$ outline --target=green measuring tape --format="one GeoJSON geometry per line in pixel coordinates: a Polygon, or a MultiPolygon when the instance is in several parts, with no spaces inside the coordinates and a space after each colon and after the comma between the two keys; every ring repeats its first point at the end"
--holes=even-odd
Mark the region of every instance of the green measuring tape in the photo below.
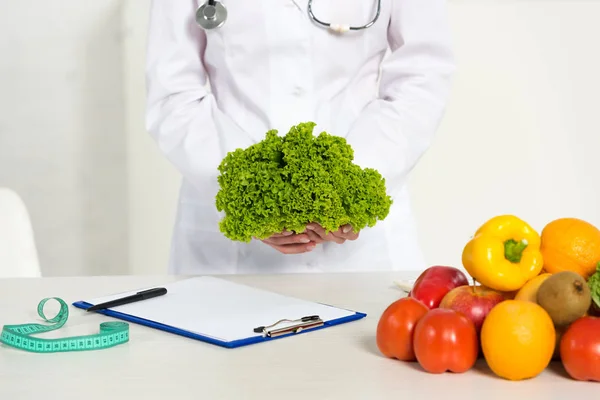
{"type": "Polygon", "coordinates": [[[129,324],[122,322],[106,322],[100,324],[100,332],[96,334],[55,339],[47,339],[31,337],[31,335],[52,331],[61,328],[67,321],[69,314],[68,305],[60,298],[53,297],[43,299],[38,305],[37,310],[39,316],[52,325],[43,325],[35,323],[16,325],[5,325],[0,336],[0,342],[12,347],[36,353],[46,353],[78,351],[106,349],[129,341],[129,324]],[[53,299],[59,301],[61,309],[54,318],[48,319],[45,315],[43,309],[47,301],[53,299]]]}

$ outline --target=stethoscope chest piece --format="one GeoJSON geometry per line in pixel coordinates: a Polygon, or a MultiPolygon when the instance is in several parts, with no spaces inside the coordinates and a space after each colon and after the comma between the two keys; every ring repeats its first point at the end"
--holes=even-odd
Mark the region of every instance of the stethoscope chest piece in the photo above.
{"type": "Polygon", "coordinates": [[[220,28],[225,22],[227,18],[227,11],[225,7],[218,1],[213,0],[209,0],[199,7],[196,12],[196,21],[198,25],[205,29],[211,29],[220,28]]]}

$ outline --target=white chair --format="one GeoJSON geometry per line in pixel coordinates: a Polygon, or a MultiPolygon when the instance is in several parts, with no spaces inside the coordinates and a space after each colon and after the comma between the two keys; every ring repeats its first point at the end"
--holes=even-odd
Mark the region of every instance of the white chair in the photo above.
{"type": "Polygon", "coordinates": [[[4,188],[0,188],[0,278],[29,277],[41,277],[41,271],[31,222],[29,214],[25,205],[21,198],[12,190],[4,188]]]}

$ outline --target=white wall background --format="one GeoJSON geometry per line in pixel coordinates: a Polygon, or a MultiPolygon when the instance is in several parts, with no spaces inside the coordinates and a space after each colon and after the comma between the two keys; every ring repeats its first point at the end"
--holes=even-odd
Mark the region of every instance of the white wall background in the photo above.
{"type": "Polygon", "coordinates": [[[125,111],[123,69],[123,49],[121,45],[122,0],[89,1],[57,0],[47,3],[1,0],[0,5],[0,186],[8,186],[20,194],[29,208],[35,231],[43,273],[49,275],[108,274],[126,272],[129,251],[127,218],[128,214],[127,135],[125,128],[125,111]]]}
{"type": "MultiPolygon", "coordinates": [[[[180,177],[162,157],[144,130],[144,54],[148,0],[105,0],[98,2],[60,0],[47,7],[21,2],[0,2],[0,186],[10,186],[20,191],[31,210],[45,275],[132,273],[147,274],[164,273],[180,177]]],[[[459,69],[450,106],[436,142],[414,172],[412,179],[413,198],[420,225],[421,240],[429,262],[459,265],[463,245],[476,228],[488,218],[500,213],[517,214],[539,229],[551,219],[563,216],[578,216],[600,226],[600,163],[597,152],[600,147],[600,121],[595,117],[600,104],[600,54],[598,50],[600,2],[580,0],[448,0],[459,69]]]]}
{"type": "Polygon", "coordinates": [[[180,177],[158,150],[155,144],[146,132],[144,124],[145,100],[145,52],[148,11],[148,1],[134,0],[124,0],[123,22],[126,34],[123,46],[125,57],[126,104],[127,108],[128,171],[129,181],[128,195],[129,203],[129,233],[130,257],[129,268],[131,274],[165,274],[170,248],[170,240],[180,181],[180,177]]]}
{"type": "Polygon", "coordinates": [[[429,262],[459,264],[463,245],[482,222],[496,214],[509,213],[518,215],[540,230],[552,219],[565,216],[581,217],[600,227],[600,160],[596,155],[600,145],[600,121],[597,117],[600,104],[600,52],[597,40],[600,36],[600,2],[571,0],[494,0],[449,0],[459,68],[451,102],[437,141],[413,174],[413,190],[416,209],[421,225],[421,237],[429,262]]]}

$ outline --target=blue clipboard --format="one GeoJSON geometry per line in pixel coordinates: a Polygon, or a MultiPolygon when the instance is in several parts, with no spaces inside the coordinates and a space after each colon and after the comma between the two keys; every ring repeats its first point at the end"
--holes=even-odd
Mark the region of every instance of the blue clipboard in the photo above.
{"type": "MultiPolygon", "coordinates": [[[[319,330],[354,321],[367,317],[365,313],[333,308],[337,310],[347,311],[344,316],[330,319],[325,318],[314,320],[302,321],[298,319],[289,321],[282,329],[277,327],[276,321],[268,322],[273,324],[270,330],[265,328],[260,334],[256,331],[249,331],[247,336],[229,340],[221,339],[208,334],[201,334],[195,331],[135,315],[131,309],[127,312],[108,309],[94,311],[97,313],[125,321],[211,344],[230,349],[279,339],[319,330]],[[278,330],[277,334],[272,333],[278,330]]],[[[92,303],[85,301],[79,301],[72,303],[74,307],[85,310],[91,307],[92,303]]],[[[311,303],[317,311],[319,307],[332,307],[321,303],[311,303]]],[[[161,301],[153,299],[139,302],[147,304],[146,309],[153,307],[150,301],[161,301]]],[[[289,317],[282,314],[278,321],[289,317]]],[[[256,326],[260,326],[263,321],[257,321],[256,326]]],[[[219,278],[207,278],[215,281],[219,278]]],[[[272,294],[274,296],[283,296],[272,294]]]]}

